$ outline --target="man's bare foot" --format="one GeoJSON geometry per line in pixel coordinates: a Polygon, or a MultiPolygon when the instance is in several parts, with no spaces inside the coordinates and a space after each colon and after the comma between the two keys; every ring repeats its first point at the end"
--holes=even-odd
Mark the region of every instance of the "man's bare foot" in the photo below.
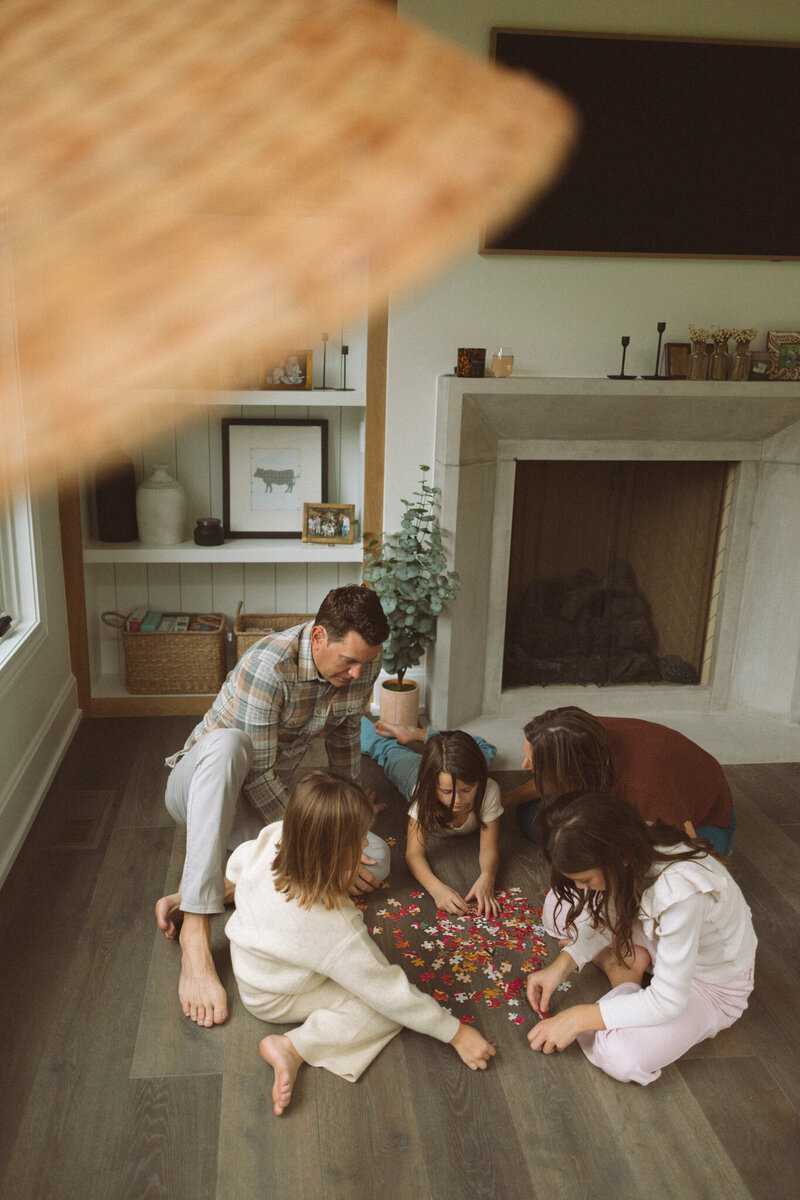
{"type": "Polygon", "coordinates": [[[182,959],[179,987],[179,998],[183,1013],[199,1026],[208,1027],[225,1022],[228,1014],[226,994],[217,974],[210,948],[210,922],[208,916],[201,914],[185,913],[180,935],[182,959]]]}
{"type": "Polygon", "coordinates": [[[651,957],[647,950],[643,947],[635,945],[633,956],[628,958],[623,964],[619,964],[611,947],[606,947],[592,960],[607,976],[612,987],[616,987],[625,982],[633,982],[640,986],[645,973],[651,965],[651,957]]]}
{"type": "Polygon", "coordinates": [[[289,1105],[294,1084],[301,1065],[304,1061],[288,1037],[284,1035],[267,1035],[259,1044],[260,1055],[274,1068],[274,1083],[272,1093],[275,1115],[280,1116],[289,1105]]]}
{"type": "Polygon", "coordinates": [[[180,892],[165,896],[158,900],[155,906],[155,914],[158,925],[168,939],[175,939],[180,929],[183,919],[183,915],[180,909],[181,896],[180,892]]]}
{"type": "Polygon", "coordinates": [[[413,741],[426,741],[427,729],[403,724],[392,724],[379,719],[375,724],[375,730],[381,737],[393,737],[401,744],[406,745],[413,741]]]}

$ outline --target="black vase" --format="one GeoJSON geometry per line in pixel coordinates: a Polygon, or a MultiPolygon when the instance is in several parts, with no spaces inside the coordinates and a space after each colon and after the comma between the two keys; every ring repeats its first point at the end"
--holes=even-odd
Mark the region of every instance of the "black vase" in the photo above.
{"type": "Polygon", "coordinates": [[[99,540],[106,542],[125,542],[138,540],[136,514],[136,483],[133,462],[122,450],[110,450],[95,463],[95,496],[99,540]]]}

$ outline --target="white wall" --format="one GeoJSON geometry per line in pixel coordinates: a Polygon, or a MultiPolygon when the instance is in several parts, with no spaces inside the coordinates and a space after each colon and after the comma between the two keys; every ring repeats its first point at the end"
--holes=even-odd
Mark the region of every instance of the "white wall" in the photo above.
{"type": "Polygon", "coordinates": [[[40,586],[42,624],[32,652],[25,646],[0,675],[0,881],[4,881],[80,719],[75,682],[70,665],[57,501],[54,493],[41,493],[34,504],[34,530],[40,586]]]}
{"type": "MultiPolygon", "coordinates": [[[[402,512],[398,497],[412,493],[419,463],[432,463],[437,375],[453,371],[457,346],[511,344],[516,354],[515,372],[545,376],[604,376],[619,369],[621,334],[632,337],[625,368],[634,373],[652,372],[657,339],[656,322],[667,321],[666,340],[687,340],[687,323],[759,328],[754,348],[761,348],[768,329],[796,329],[800,310],[800,264],[754,261],[478,256],[477,247],[428,290],[392,304],[390,311],[385,507],[385,528],[396,528],[402,512]]],[[[399,0],[399,14],[416,20],[483,57],[488,55],[490,27],[500,25],[534,28],[800,41],[800,5],[794,0],[726,0],[725,5],[697,4],[696,0],[615,0],[614,5],[575,0],[399,0]]]]}

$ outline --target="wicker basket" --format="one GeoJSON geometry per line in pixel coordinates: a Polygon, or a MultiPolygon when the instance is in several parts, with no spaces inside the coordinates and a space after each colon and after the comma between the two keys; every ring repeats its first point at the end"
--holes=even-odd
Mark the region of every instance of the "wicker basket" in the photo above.
{"type": "Polygon", "coordinates": [[[233,630],[234,635],[237,659],[259,640],[271,633],[285,630],[313,619],[314,614],[304,613],[252,614],[242,614],[243,602],[240,601],[237,607],[233,630]]]}
{"type": "MultiPolygon", "coordinates": [[[[225,645],[225,616],[221,614],[189,614],[192,621],[199,620],[215,627],[211,630],[133,632],[125,629],[126,617],[114,612],[103,612],[103,622],[120,631],[124,647],[127,690],[133,694],[199,694],[216,693],[224,681],[226,674],[225,645]]],[[[165,617],[181,615],[176,613],[164,613],[165,617]]]]}

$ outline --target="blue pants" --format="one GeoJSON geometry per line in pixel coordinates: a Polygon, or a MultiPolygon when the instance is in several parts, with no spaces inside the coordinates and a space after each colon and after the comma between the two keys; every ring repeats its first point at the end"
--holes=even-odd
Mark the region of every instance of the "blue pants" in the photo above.
{"type": "MultiPolygon", "coordinates": [[[[379,764],[390,781],[406,799],[410,799],[417,781],[421,756],[392,737],[383,737],[376,732],[374,725],[367,717],[361,717],[361,750],[379,764]]],[[[496,753],[496,747],[476,735],[474,738],[490,767],[496,753]]],[[[429,729],[428,736],[439,731],[429,729]]]]}
{"type": "MultiPolygon", "coordinates": [[[[696,829],[697,836],[705,838],[710,841],[717,853],[725,857],[732,852],[734,832],[736,827],[736,815],[734,806],[730,825],[726,828],[718,827],[712,825],[696,829]]],[[[535,819],[542,801],[531,801],[517,806],[517,822],[522,835],[532,841],[538,843],[538,833],[536,828],[535,819]]]]}

